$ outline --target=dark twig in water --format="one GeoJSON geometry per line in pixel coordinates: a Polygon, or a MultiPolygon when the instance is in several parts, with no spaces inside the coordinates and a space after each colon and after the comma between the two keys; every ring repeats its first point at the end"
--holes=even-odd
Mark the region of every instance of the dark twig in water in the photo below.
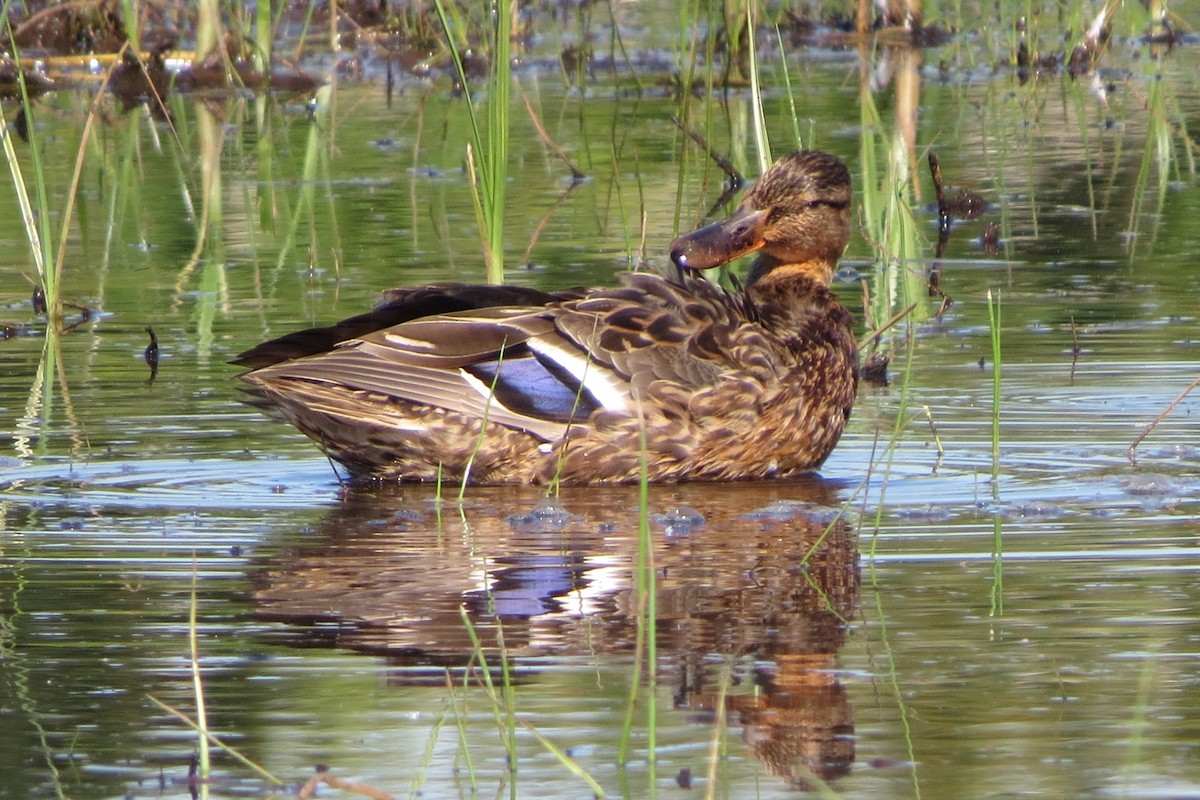
{"type": "Polygon", "coordinates": [[[150,369],[150,376],[147,381],[147,385],[153,383],[157,376],[159,361],[159,346],[157,337],[152,327],[147,326],[144,331],[149,335],[150,341],[144,351],[143,356],[145,361],[150,369]]]}
{"type": "Polygon", "coordinates": [[[48,307],[44,289],[40,284],[35,286],[31,300],[32,305],[35,316],[44,315],[48,313],[48,307]]]}
{"type": "Polygon", "coordinates": [[[150,341],[144,352],[144,358],[147,364],[152,366],[157,366],[159,359],[159,345],[157,337],[152,327],[147,326],[144,331],[149,335],[150,341]]]}
{"type": "Polygon", "coordinates": [[[1072,313],[1070,319],[1071,331],[1073,343],[1072,352],[1072,360],[1070,376],[1070,380],[1073,382],[1077,365],[1081,351],[1076,323],[1072,313]]]}
{"type": "Polygon", "coordinates": [[[703,135],[683,122],[678,116],[672,115],[672,121],[677,127],[703,149],[709,156],[725,173],[727,177],[724,190],[707,212],[706,217],[714,216],[720,209],[728,204],[736,193],[745,185],[745,178],[729,159],[711,147],[703,135]]]}
{"type": "Polygon", "coordinates": [[[526,95],[522,91],[521,98],[530,117],[540,137],[556,154],[564,163],[572,174],[573,184],[580,182],[586,177],[584,173],[578,169],[561,148],[551,139],[531,105],[526,95]]]}
{"type": "Polygon", "coordinates": [[[1110,40],[1112,17],[1117,8],[1121,3],[1117,0],[1106,0],[1104,5],[1095,16],[1081,40],[1071,53],[1067,60],[1068,72],[1073,76],[1084,74],[1096,66],[1101,51],[1110,40]]]}
{"type": "Polygon", "coordinates": [[[729,159],[711,147],[703,135],[683,122],[678,116],[672,115],[672,122],[707,153],[710,158],[725,172],[732,193],[745,184],[745,179],[729,159]]]}
{"type": "Polygon", "coordinates": [[[928,157],[928,161],[935,190],[938,209],[939,225],[939,245],[943,241],[941,237],[948,232],[950,225],[950,218],[947,207],[942,176],[939,159],[934,151],[930,150],[928,157]]]}
{"type": "Polygon", "coordinates": [[[324,765],[318,765],[314,774],[299,790],[296,796],[302,800],[314,797],[318,787],[322,784],[326,784],[332,788],[368,797],[374,800],[393,800],[393,795],[365,784],[341,779],[332,775],[324,765]]]}
{"type": "Polygon", "coordinates": [[[1127,456],[1132,466],[1137,466],[1135,451],[1140,444],[1196,387],[1200,385],[1200,376],[1198,376],[1179,394],[1163,410],[1132,443],[1128,449],[1127,456]]]}
{"type": "Polygon", "coordinates": [[[928,159],[937,197],[939,220],[939,231],[948,233],[952,220],[957,219],[969,220],[977,218],[987,210],[988,204],[980,195],[965,189],[960,189],[952,195],[946,193],[939,161],[935,152],[929,151],[928,159]]]}
{"type": "MultiPolygon", "coordinates": [[[[942,444],[937,426],[929,406],[925,404],[923,411],[927,419],[934,441],[938,455],[938,462],[939,466],[944,454],[944,448],[942,444]]],[[[935,466],[934,471],[938,468],[935,466]]]]}
{"type": "Polygon", "coordinates": [[[880,386],[888,385],[887,369],[891,359],[891,349],[879,350],[882,334],[909,314],[916,308],[916,303],[897,313],[879,327],[874,327],[874,321],[870,312],[870,295],[867,280],[862,282],[863,294],[863,308],[867,323],[873,330],[859,341],[858,348],[861,353],[865,353],[870,346],[872,352],[864,357],[859,372],[861,377],[870,383],[880,386]]]}
{"type": "Polygon", "coordinates": [[[999,245],[1000,227],[995,221],[989,222],[980,238],[980,242],[984,253],[990,256],[994,256],[998,254],[999,250],[999,245]]]}
{"type": "Polygon", "coordinates": [[[540,219],[531,237],[523,258],[523,263],[527,268],[531,265],[530,258],[533,250],[548,223],[574,190],[579,184],[579,180],[573,180],[540,219]]]}
{"type": "Polygon", "coordinates": [[[862,290],[862,307],[864,319],[867,328],[874,328],[875,323],[871,309],[870,296],[870,289],[868,281],[864,278],[860,282],[862,290]]]}
{"type": "Polygon", "coordinates": [[[935,186],[937,190],[939,222],[938,231],[938,238],[935,248],[935,259],[929,268],[928,297],[946,297],[940,286],[940,280],[942,269],[941,260],[944,256],[948,243],[951,229],[950,220],[942,204],[943,195],[940,180],[940,171],[936,164],[936,158],[931,151],[930,161],[934,174],[935,186]]]}
{"type": "Polygon", "coordinates": [[[863,350],[880,336],[887,330],[902,320],[907,316],[915,309],[917,304],[914,303],[906,308],[896,313],[883,324],[865,335],[859,341],[859,349],[863,350]]]}
{"type": "MultiPolygon", "coordinates": [[[[928,284],[928,295],[932,297],[945,296],[940,287],[941,265],[940,261],[935,261],[930,267],[928,284]]],[[[939,240],[936,253],[935,258],[940,259],[944,251],[944,242],[947,237],[939,233],[939,240]]]]}
{"type": "Polygon", "coordinates": [[[942,303],[936,315],[939,319],[953,301],[940,287],[942,268],[941,262],[948,244],[953,218],[974,219],[986,210],[987,204],[979,195],[962,189],[952,196],[946,192],[939,160],[935,152],[931,150],[928,155],[928,161],[935,189],[938,209],[938,239],[935,250],[935,259],[930,268],[928,287],[929,297],[942,297],[942,303]]]}
{"type": "Polygon", "coordinates": [[[943,292],[941,295],[941,303],[934,317],[940,321],[948,308],[954,303],[953,298],[943,292]]]}
{"type": "Polygon", "coordinates": [[[729,183],[718,198],[712,205],[706,215],[706,217],[712,217],[717,215],[718,211],[730,203],[740,187],[729,183]]]}

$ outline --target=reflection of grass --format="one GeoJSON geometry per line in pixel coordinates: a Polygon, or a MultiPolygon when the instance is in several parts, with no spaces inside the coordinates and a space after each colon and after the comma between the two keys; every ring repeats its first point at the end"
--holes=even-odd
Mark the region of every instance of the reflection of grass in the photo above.
{"type": "Polygon", "coordinates": [[[999,292],[993,297],[993,292],[989,289],[986,296],[993,367],[993,394],[992,401],[991,434],[992,476],[993,484],[999,479],[1000,469],[1000,416],[1002,355],[1001,346],[1001,309],[999,292]]]}
{"type": "Polygon", "coordinates": [[[636,632],[630,679],[630,689],[617,757],[619,767],[624,770],[628,762],[635,714],[639,707],[644,708],[646,721],[645,738],[648,786],[653,787],[656,781],[657,701],[657,587],[654,560],[654,545],[649,518],[649,469],[644,424],[640,434],[641,462],[638,500],[638,548],[634,568],[634,597],[636,613],[636,632]],[[643,663],[645,667],[645,701],[638,703],[642,687],[643,663]]]}
{"type": "Polygon", "coordinates": [[[208,798],[211,778],[211,746],[215,746],[254,771],[274,786],[282,786],[283,782],[268,771],[213,734],[209,729],[200,661],[197,632],[197,572],[193,565],[188,624],[189,662],[195,708],[195,718],[190,718],[183,712],[152,696],[148,697],[155,705],[184,722],[197,733],[197,752],[196,773],[193,785],[193,797],[208,798]]]}
{"type": "Polygon", "coordinates": [[[1194,177],[1197,171],[1195,152],[1200,149],[1189,134],[1186,120],[1174,100],[1171,88],[1158,70],[1162,67],[1155,62],[1155,71],[1148,77],[1149,93],[1146,99],[1147,131],[1144,148],[1137,175],[1129,214],[1128,229],[1134,236],[1129,251],[1130,260],[1151,251],[1166,202],[1167,191],[1172,177],[1185,170],[1189,177],[1194,177]],[[1148,244],[1139,249],[1137,237],[1143,216],[1147,217],[1151,228],[1148,244]],[[1153,185],[1153,209],[1148,215],[1144,208],[1145,198],[1151,187],[1152,173],[1156,181],[1153,185]],[[1182,141],[1182,146],[1177,148],[1174,140],[1177,135],[1182,141]]]}
{"type": "Polygon", "coordinates": [[[1125,760],[1120,771],[1126,792],[1125,796],[1136,796],[1142,793],[1136,785],[1138,768],[1145,768],[1141,763],[1143,747],[1147,740],[1147,731],[1153,729],[1153,723],[1148,719],[1151,711],[1151,700],[1156,682],[1159,659],[1155,653],[1145,659],[1138,681],[1138,688],[1136,701],[1132,709],[1132,717],[1129,722],[1129,734],[1125,760]]]}
{"type": "MultiPolygon", "coordinates": [[[[474,675],[478,686],[485,694],[505,748],[507,779],[512,797],[518,796],[518,774],[519,754],[517,748],[517,730],[519,726],[570,772],[587,784],[594,797],[605,797],[603,789],[566,751],[551,740],[533,725],[519,716],[512,672],[513,662],[505,644],[502,624],[497,618],[496,633],[501,684],[498,690],[492,675],[493,667],[489,664],[485,650],[467,611],[461,609],[462,622],[471,640],[473,649],[472,661],[468,668],[468,675],[474,675]]],[[[467,751],[466,737],[460,726],[460,746],[467,751]]]]}
{"type": "MultiPolygon", "coordinates": [[[[330,155],[334,126],[333,112],[334,98],[334,86],[324,84],[314,94],[313,113],[306,140],[298,193],[276,260],[276,277],[300,242],[303,225],[307,238],[309,262],[314,261],[319,250],[316,218],[317,206],[316,188],[322,184],[325,192],[325,207],[329,214],[329,228],[333,240],[330,249],[335,258],[335,271],[340,272],[340,239],[330,179],[330,155]]],[[[273,145],[258,146],[260,218],[273,225],[271,210],[287,201],[285,195],[276,192],[268,180],[273,174],[273,145]]],[[[206,117],[198,105],[196,117],[199,122],[206,117]]],[[[205,197],[219,203],[221,197],[205,193],[205,197]]],[[[222,151],[218,147],[212,155],[218,162],[222,151]]],[[[265,125],[266,115],[260,115],[260,125],[265,125]]]]}

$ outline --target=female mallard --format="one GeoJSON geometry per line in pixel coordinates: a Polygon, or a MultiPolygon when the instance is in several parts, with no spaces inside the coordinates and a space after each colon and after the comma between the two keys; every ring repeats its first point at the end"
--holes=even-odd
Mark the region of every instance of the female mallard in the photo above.
{"type": "Polygon", "coordinates": [[[260,405],[271,408],[354,472],[389,478],[475,482],[627,482],[639,480],[643,455],[651,481],[718,480],[783,476],[814,470],[827,458],[845,427],[857,389],[857,352],[849,314],[828,288],[849,236],[851,187],[848,170],[836,156],[814,151],[798,151],[779,160],[754,184],[731,217],[680,237],[670,246],[678,277],[638,273],[623,275],[620,288],[548,293],[518,287],[447,284],[392,291],[382,307],[334,326],[295,333],[257,346],[233,362],[252,368],[241,376],[260,405]],[[730,293],[693,274],[757,250],[758,254],[743,290],[730,293]]]}

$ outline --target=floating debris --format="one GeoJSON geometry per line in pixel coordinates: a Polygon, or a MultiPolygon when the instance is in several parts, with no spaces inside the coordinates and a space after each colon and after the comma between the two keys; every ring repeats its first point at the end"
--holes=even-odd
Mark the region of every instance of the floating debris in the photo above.
{"type": "Polygon", "coordinates": [[[1175,480],[1167,475],[1159,473],[1142,473],[1131,476],[1125,483],[1123,487],[1128,494],[1139,496],[1166,496],[1178,492],[1178,486],[1175,480]]]}
{"type": "Polygon", "coordinates": [[[519,532],[551,532],[563,530],[576,517],[562,507],[551,501],[546,501],[528,512],[509,516],[506,520],[510,527],[519,532]]]}
{"type": "Polygon", "coordinates": [[[675,536],[686,535],[704,525],[706,521],[704,515],[695,509],[688,506],[679,506],[662,513],[650,515],[650,520],[663,528],[667,536],[675,536]]]}

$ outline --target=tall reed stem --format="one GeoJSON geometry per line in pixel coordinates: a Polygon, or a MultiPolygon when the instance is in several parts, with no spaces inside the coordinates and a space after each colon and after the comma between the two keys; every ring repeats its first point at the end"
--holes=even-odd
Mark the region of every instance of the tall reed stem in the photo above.
{"type": "MultiPolygon", "coordinates": [[[[11,44],[13,62],[16,66],[22,107],[27,123],[27,140],[30,152],[34,193],[36,197],[36,205],[31,201],[25,177],[20,165],[3,110],[0,108],[0,138],[13,181],[24,228],[30,244],[30,251],[45,297],[51,328],[60,325],[62,315],[61,292],[54,267],[48,195],[39,134],[33,116],[33,108],[26,81],[26,73],[15,44],[11,44]]],[[[15,37],[10,18],[6,12],[3,24],[10,43],[15,37]]]]}
{"type": "Polygon", "coordinates": [[[483,241],[488,283],[504,282],[503,225],[507,179],[511,66],[510,62],[512,18],[517,8],[515,0],[494,7],[494,33],[485,136],[476,113],[458,44],[443,0],[433,0],[466,100],[472,134],[473,156],[469,160],[473,181],[477,181],[481,190],[474,195],[478,220],[483,241]]]}

